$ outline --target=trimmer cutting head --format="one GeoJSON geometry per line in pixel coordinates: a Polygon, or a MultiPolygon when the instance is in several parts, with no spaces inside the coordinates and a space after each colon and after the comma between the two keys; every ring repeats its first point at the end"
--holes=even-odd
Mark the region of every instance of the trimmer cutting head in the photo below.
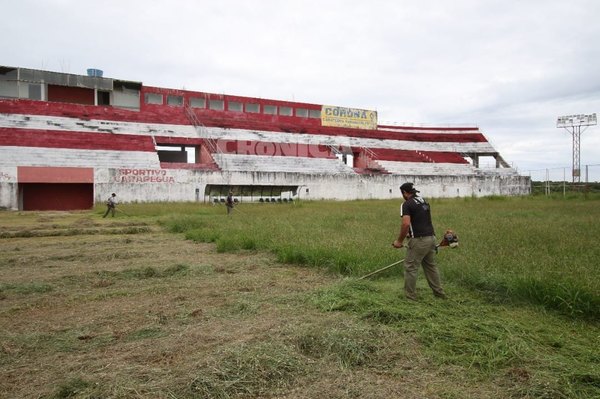
{"type": "Polygon", "coordinates": [[[451,248],[455,248],[459,245],[458,240],[459,242],[458,236],[453,230],[449,229],[448,228],[444,234],[442,241],[438,244],[438,247],[448,246],[451,248]]]}

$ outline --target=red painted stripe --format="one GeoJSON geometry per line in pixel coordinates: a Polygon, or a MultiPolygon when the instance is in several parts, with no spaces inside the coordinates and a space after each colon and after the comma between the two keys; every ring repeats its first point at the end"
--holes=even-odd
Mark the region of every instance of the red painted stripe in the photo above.
{"type": "Polygon", "coordinates": [[[30,115],[62,117],[76,118],[84,120],[96,119],[123,122],[152,123],[160,123],[189,125],[190,123],[183,111],[181,107],[162,106],[157,109],[144,112],[113,107],[111,106],[96,106],[66,103],[38,101],[19,99],[0,99],[0,113],[30,115]]]}
{"type": "Polygon", "coordinates": [[[17,169],[18,183],[94,183],[94,168],[58,167],[36,167],[18,166],[17,169]]]}
{"type": "MultiPolygon", "coordinates": [[[[459,143],[476,142],[488,142],[478,128],[440,127],[427,127],[401,128],[405,130],[414,130],[414,133],[408,132],[397,132],[381,130],[372,130],[326,127],[321,126],[320,119],[220,111],[199,108],[193,110],[202,124],[209,127],[216,127],[278,132],[297,133],[377,139],[403,140],[419,142],[455,142],[459,143]],[[438,130],[441,133],[420,133],[419,130],[438,130]],[[468,130],[473,132],[461,134],[444,132],[454,132],[458,130],[468,130]]],[[[191,125],[182,107],[177,107],[166,105],[151,105],[145,104],[140,111],[133,111],[107,106],[90,106],[77,104],[59,103],[51,103],[42,101],[3,99],[0,103],[0,113],[42,115],[77,118],[85,120],[93,119],[108,120],[124,122],[191,125]]]]}
{"type": "Polygon", "coordinates": [[[126,151],[136,151],[155,152],[154,145],[150,136],[125,135],[120,134],[100,133],[74,132],[28,129],[0,128],[0,146],[7,146],[40,147],[55,148],[126,151]]]}
{"type": "Polygon", "coordinates": [[[53,102],[61,102],[92,105],[94,104],[94,90],[80,87],[69,87],[65,86],[48,84],[47,89],[48,101],[53,102]]]}
{"type": "Polygon", "coordinates": [[[384,129],[407,130],[421,131],[425,130],[446,131],[471,131],[479,133],[479,128],[474,126],[466,127],[437,127],[431,126],[433,127],[421,126],[408,126],[386,125],[378,125],[378,127],[384,129]]]}

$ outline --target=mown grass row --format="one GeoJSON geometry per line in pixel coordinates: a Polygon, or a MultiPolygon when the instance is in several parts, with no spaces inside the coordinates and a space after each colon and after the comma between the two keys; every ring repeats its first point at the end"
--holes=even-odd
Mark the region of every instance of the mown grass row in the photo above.
{"type": "Polygon", "coordinates": [[[152,228],[145,226],[128,226],[130,227],[118,228],[91,228],[84,229],[74,228],[70,228],[54,230],[30,230],[26,229],[17,231],[4,232],[0,232],[0,239],[13,238],[51,237],[59,237],[89,235],[105,235],[138,234],[150,232],[152,228]]]}
{"type": "Polygon", "coordinates": [[[25,295],[42,294],[54,291],[66,285],[78,285],[85,283],[95,287],[104,287],[112,285],[115,281],[126,280],[142,280],[156,278],[182,277],[188,274],[190,267],[187,265],[178,263],[161,269],[153,267],[148,267],[125,269],[121,271],[101,271],[89,273],[82,276],[65,276],[50,282],[0,283],[0,299],[4,298],[8,295],[25,295]]]}
{"type": "MultiPolygon", "coordinates": [[[[191,374],[191,380],[173,389],[171,396],[181,398],[201,398],[222,399],[242,397],[263,397],[285,392],[295,385],[299,379],[312,376],[318,371],[317,362],[338,365],[342,369],[355,369],[378,361],[387,348],[374,345],[374,341],[381,338],[376,330],[354,323],[347,323],[343,325],[333,325],[321,330],[304,329],[289,331],[286,337],[269,338],[264,341],[241,344],[223,348],[207,359],[202,360],[191,374]]],[[[54,398],[89,397],[111,397],[116,395],[87,377],[73,377],[59,385],[54,392],[54,398]]]]}
{"type": "MultiPolygon", "coordinates": [[[[537,197],[519,198],[490,197],[481,199],[446,199],[432,200],[434,224],[439,237],[447,227],[454,229],[460,236],[460,247],[456,250],[445,249],[437,256],[444,278],[481,292],[494,301],[521,301],[543,306],[577,318],[600,319],[600,269],[595,266],[600,256],[600,228],[597,223],[600,218],[600,202],[596,199],[550,199],[537,197]]],[[[280,262],[326,268],[333,272],[351,276],[358,276],[401,259],[404,253],[390,247],[399,230],[399,201],[354,201],[350,202],[305,202],[294,205],[242,205],[228,218],[223,207],[205,206],[191,212],[183,212],[160,220],[170,231],[184,234],[189,239],[201,242],[214,242],[219,252],[243,250],[261,250],[274,252],[280,262]]],[[[398,274],[398,269],[391,269],[386,275],[398,274]]]]}

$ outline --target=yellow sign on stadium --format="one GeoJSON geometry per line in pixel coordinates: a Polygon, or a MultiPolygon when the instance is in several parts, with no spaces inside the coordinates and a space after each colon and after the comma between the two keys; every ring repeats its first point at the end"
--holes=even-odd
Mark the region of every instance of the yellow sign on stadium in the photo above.
{"type": "Polygon", "coordinates": [[[322,105],[321,120],[322,126],[345,127],[363,129],[377,129],[377,112],[374,111],[343,107],[322,105]]]}

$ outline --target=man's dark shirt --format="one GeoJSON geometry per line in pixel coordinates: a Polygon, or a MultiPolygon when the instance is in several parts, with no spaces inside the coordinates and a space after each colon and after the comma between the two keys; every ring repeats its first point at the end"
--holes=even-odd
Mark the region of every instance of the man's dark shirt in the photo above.
{"type": "Polygon", "coordinates": [[[430,207],[424,198],[414,196],[403,203],[401,207],[401,216],[408,215],[411,217],[411,223],[408,235],[410,237],[418,237],[431,236],[435,235],[431,219],[430,207]]]}

